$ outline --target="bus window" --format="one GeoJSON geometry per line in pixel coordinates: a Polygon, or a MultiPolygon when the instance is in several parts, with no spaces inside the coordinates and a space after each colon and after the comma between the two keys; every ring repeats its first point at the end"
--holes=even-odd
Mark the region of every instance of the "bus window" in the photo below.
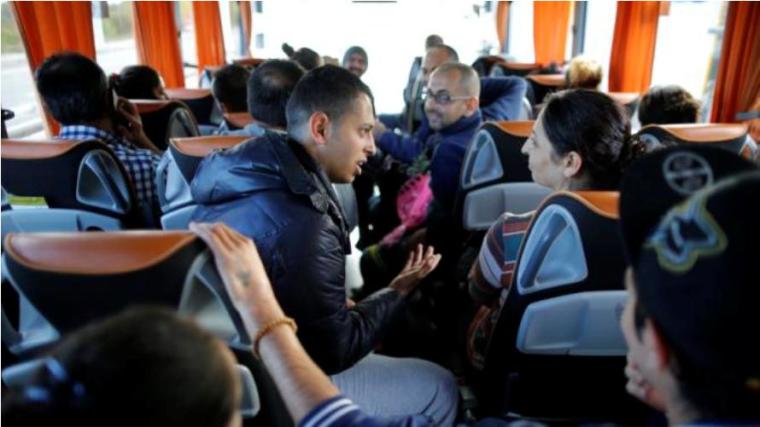
{"type": "Polygon", "coordinates": [[[93,29],[97,61],[107,75],[113,73],[118,73],[125,67],[138,63],[137,51],[133,26],[133,20],[132,3],[128,1],[115,1],[101,2],[92,2],[93,29]]]}
{"type": "Polygon", "coordinates": [[[183,69],[185,80],[185,87],[192,88],[197,88],[199,77],[197,50],[195,36],[195,28],[193,14],[192,2],[188,1],[181,1],[176,3],[177,22],[178,30],[180,33],[180,48],[183,65],[183,69]]]}
{"type": "Polygon", "coordinates": [[[6,123],[9,137],[16,138],[31,136],[44,136],[43,123],[37,102],[34,95],[36,91],[34,83],[18,28],[12,13],[10,3],[5,2],[0,5],[2,30],[1,37],[1,74],[2,108],[11,110],[15,113],[15,117],[6,123]]]}

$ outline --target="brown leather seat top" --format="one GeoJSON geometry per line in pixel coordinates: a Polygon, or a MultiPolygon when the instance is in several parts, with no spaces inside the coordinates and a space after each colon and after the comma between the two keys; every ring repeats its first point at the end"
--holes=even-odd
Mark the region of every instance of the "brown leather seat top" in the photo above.
{"type": "Polygon", "coordinates": [[[187,100],[198,99],[206,97],[211,96],[211,92],[210,89],[201,89],[195,88],[191,89],[187,88],[168,88],[164,91],[170,99],[187,100]]]}
{"type": "Polygon", "coordinates": [[[241,58],[233,60],[233,63],[238,65],[245,66],[257,66],[265,61],[264,59],[258,58],[241,58]]]}
{"type": "Polygon", "coordinates": [[[544,86],[560,87],[565,86],[566,82],[565,75],[563,74],[538,74],[526,76],[526,78],[544,86]]]}
{"type": "Polygon", "coordinates": [[[567,192],[567,194],[575,198],[588,207],[596,213],[605,217],[613,219],[619,219],[619,192],[615,191],[577,191],[575,192],[567,192]]]}
{"type": "Polygon", "coordinates": [[[139,114],[143,114],[150,113],[160,110],[168,106],[170,104],[175,103],[178,101],[168,100],[145,100],[139,99],[141,100],[128,100],[135,105],[139,114]]]}
{"type": "Polygon", "coordinates": [[[534,121],[530,120],[525,121],[499,121],[495,123],[500,129],[509,134],[520,137],[528,138],[532,131],[534,125],[534,121]]]}
{"type": "Polygon", "coordinates": [[[27,140],[3,139],[0,146],[0,155],[5,159],[29,160],[34,159],[42,159],[56,157],[64,154],[83,142],[83,140],[57,140],[53,139],[41,140],[27,140]]]}
{"type": "Polygon", "coordinates": [[[633,92],[611,92],[607,94],[616,101],[621,104],[626,105],[630,104],[640,97],[639,93],[633,92]]]}
{"type": "Polygon", "coordinates": [[[172,138],[169,143],[178,151],[186,155],[196,157],[205,157],[207,154],[216,149],[223,149],[232,147],[250,138],[246,136],[200,136],[202,137],[172,138]]]}
{"type": "Polygon", "coordinates": [[[641,133],[651,126],[658,126],[675,137],[680,140],[697,143],[711,143],[734,140],[745,136],[747,132],[746,126],[742,124],[730,124],[712,123],[710,124],[699,123],[695,124],[650,125],[642,128],[641,133]]]}
{"type": "Polygon", "coordinates": [[[541,65],[534,63],[529,63],[509,62],[505,62],[503,65],[505,68],[513,70],[532,70],[539,69],[541,65]]]}
{"type": "Polygon", "coordinates": [[[5,243],[6,253],[16,261],[26,267],[41,271],[87,275],[97,275],[118,274],[142,269],[158,264],[197,238],[190,232],[143,231],[120,231],[116,232],[35,233],[11,233],[6,236],[5,243]]]}

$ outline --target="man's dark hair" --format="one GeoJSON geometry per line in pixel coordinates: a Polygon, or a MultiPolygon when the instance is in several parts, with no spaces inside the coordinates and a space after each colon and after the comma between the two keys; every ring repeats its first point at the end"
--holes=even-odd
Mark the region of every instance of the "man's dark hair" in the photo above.
{"type": "Polygon", "coordinates": [[[270,60],[261,64],[253,70],[249,78],[247,100],[249,113],[258,121],[271,126],[283,128],[287,127],[286,112],[286,107],[289,99],[297,83],[304,76],[304,71],[295,61],[283,60],[270,60]]]}
{"type": "Polygon", "coordinates": [[[105,73],[94,61],[78,53],[70,52],[65,52],[52,55],[45,60],[35,72],[37,89],[51,115],[60,123],[64,125],[81,124],[94,121],[103,118],[108,112],[113,110],[112,102],[105,73]]]}
{"type": "Polygon", "coordinates": [[[371,90],[356,76],[344,68],[331,65],[325,65],[307,73],[296,86],[287,104],[287,116],[288,132],[295,135],[312,114],[319,111],[323,112],[334,122],[338,123],[347,112],[353,110],[356,99],[362,94],[366,94],[370,99],[374,115],[374,100],[371,90]]]}
{"type": "Polygon", "coordinates": [[[119,96],[129,99],[156,99],[154,90],[162,84],[158,73],[152,68],[146,65],[134,65],[126,67],[118,74],[114,74],[110,79],[112,85],[119,96]]]}
{"type": "Polygon", "coordinates": [[[435,45],[430,48],[433,49],[440,49],[446,51],[449,57],[451,62],[459,62],[459,58],[458,54],[456,50],[450,46],[445,44],[438,44],[440,45],[435,45]]]}
{"type": "Polygon", "coordinates": [[[227,108],[229,113],[243,112],[247,112],[246,95],[247,90],[246,88],[250,73],[244,66],[234,64],[224,66],[215,73],[214,79],[212,85],[212,92],[214,97],[227,108]]]}
{"type": "Polygon", "coordinates": [[[432,34],[428,36],[427,37],[425,41],[425,48],[428,49],[435,46],[442,45],[444,44],[443,41],[442,37],[436,34],[432,34]]]}
{"type": "Polygon", "coordinates": [[[145,425],[157,426],[168,425],[226,427],[238,407],[235,390],[236,373],[224,357],[222,342],[189,320],[181,319],[166,308],[134,308],[112,318],[89,325],[69,336],[53,350],[51,362],[58,368],[56,373],[45,369],[33,385],[48,392],[47,399],[30,398],[24,389],[10,391],[3,399],[3,419],[14,425],[51,425],[55,423],[88,427],[102,425],[124,426],[145,425]],[[128,402],[129,410],[123,411],[128,402]]]}
{"type": "Polygon", "coordinates": [[[304,69],[308,71],[313,69],[319,67],[320,63],[320,57],[318,53],[311,49],[303,47],[294,52],[291,58],[293,60],[300,64],[304,69]]]}
{"type": "Polygon", "coordinates": [[[677,85],[669,85],[665,86],[656,86],[650,89],[641,99],[638,112],[639,120],[642,126],[653,124],[664,124],[695,123],[697,120],[700,103],[692,97],[690,93],[683,88],[677,85]]]}

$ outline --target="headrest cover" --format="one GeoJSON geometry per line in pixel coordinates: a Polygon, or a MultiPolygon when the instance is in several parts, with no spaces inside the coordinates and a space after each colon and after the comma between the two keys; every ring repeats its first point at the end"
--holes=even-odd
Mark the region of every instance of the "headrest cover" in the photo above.
{"type": "Polygon", "coordinates": [[[17,262],[31,269],[51,272],[90,275],[119,274],[142,269],[158,264],[196,239],[195,235],[189,232],[131,231],[118,232],[41,233],[11,233],[6,236],[5,247],[7,255],[17,262]]]}
{"type": "Polygon", "coordinates": [[[4,159],[30,160],[35,159],[42,159],[56,157],[64,154],[83,142],[85,140],[19,140],[5,139],[2,140],[0,153],[4,159]]]}
{"type": "Polygon", "coordinates": [[[188,100],[205,98],[206,97],[212,96],[210,89],[199,89],[177,88],[168,88],[164,91],[170,99],[188,100]]]}
{"type": "Polygon", "coordinates": [[[525,121],[499,121],[494,123],[497,127],[506,133],[519,137],[526,138],[530,137],[533,127],[535,122],[531,120],[525,121]]]}
{"type": "Polygon", "coordinates": [[[674,124],[672,125],[652,125],[642,128],[638,133],[645,133],[656,128],[663,130],[678,140],[695,143],[714,143],[724,141],[730,141],[742,138],[747,134],[747,130],[745,126],[741,124],[674,124]]]}

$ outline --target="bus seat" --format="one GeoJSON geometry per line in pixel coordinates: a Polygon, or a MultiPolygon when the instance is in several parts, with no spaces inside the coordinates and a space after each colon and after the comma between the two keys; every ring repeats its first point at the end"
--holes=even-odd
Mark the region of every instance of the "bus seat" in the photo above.
{"type": "Polygon", "coordinates": [[[618,322],[626,299],[623,283],[625,264],[622,241],[618,227],[618,192],[570,192],[562,191],[553,194],[542,203],[529,227],[518,258],[512,290],[503,294],[504,304],[495,327],[487,352],[482,384],[488,410],[499,416],[509,412],[529,417],[550,417],[564,419],[581,419],[596,416],[621,416],[626,401],[624,370],[626,347],[618,322]]]}
{"type": "Polygon", "coordinates": [[[172,100],[167,101],[163,100],[131,100],[141,117],[145,134],[160,150],[167,150],[169,139],[176,137],[190,137],[200,135],[196,120],[188,106],[181,102],[172,100]]]}
{"type": "Polygon", "coordinates": [[[756,147],[747,137],[747,128],[741,124],[712,124],[698,123],[694,124],[681,124],[649,125],[644,127],[636,134],[640,140],[644,142],[650,151],[659,147],[683,144],[693,144],[714,146],[726,149],[738,154],[743,154],[750,158],[756,151],[756,147]]]}
{"type": "Polygon", "coordinates": [[[358,205],[354,189],[352,184],[344,184],[332,183],[333,187],[335,191],[346,218],[349,233],[355,229],[358,225],[358,205]]]}
{"type": "Polygon", "coordinates": [[[536,106],[543,103],[544,96],[561,89],[566,86],[566,79],[564,74],[534,74],[525,77],[529,84],[526,96],[531,102],[533,106],[536,106]]]}
{"type": "Polygon", "coordinates": [[[506,74],[500,73],[493,74],[495,66],[496,65],[505,61],[503,57],[492,55],[478,57],[472,64],[472,68],[478,73],[479,77],[496,76],[503,76],[506,74]]]}
{"type": "Polygon", "coordinates": [[[623,105],[626,109],[630,119],[634,114],[637,109],[640,99],[639,93],[631,92],[611,92],[607,94],[617,102],[623,105]]]}
{"type": "Polygon", "coordinates": [[[250,386],[254,377],[260,405],[255,405],[255,397],[251,394],[246,414],[254,415],[257,406],[262,408],[258,415],[268,419],[265,425],[283,424],[271,421],[278,416],[273,411],[285,413],[280,397],[261,362],[253,357],[251,339],[220,278],[213,259],[204,242],[189,232],[143,231],[121,231],[97,233],[27,233],[11,234],[6,237],[3,270],[10,283],[36,312],[52,333],[46,342],[29,342],[26,337],[34,334],[33,330],[20,328],[21,342],[10,348],[14,353],[33,354],[34,347],[53,344],[58,338],[96,320],[112,316],[131,306],[148,304],[163,306],[176,310],[179,315],[195,320],[199,325],[224,341],[252,374],[245,382],[250,386]]]}
{"type": "Polygon", "coordinates": [[[496,76],[500,75],[505,76],[515,76],[524,77],[531,73],[540,69],[541,68],[540,64],[532,63],[522,63],[506,61],[505,62],[497,63],[491,70],[491,76],[496,76]]]}
{"type": "Polygon", "coordinates": [[[533,120],[533,110],[529,100],[525,97],[523,97],[522,102],[520,114],[517,119],[519,121],[533,120]]]}
{"type": "Polygon", "coordinates": [[[485,230],[505,212],[523,213],[535,209],[549,193],[548,189],[532,182],[532,177],[529,169],[527,156],[521,153],[522,146],[532,131],[534,121],[504,121],[486,123],[481,128],[468,148],[463,165],[457,207],[462,213],[464,229],[472,231],[485,230]]]}
{"type": "Polygon", "coordinates": [[[190,185],[198,166],[204,157],[213,150],[231,148],[249,138],[244,136],[202,136],[204,137],[172,138],[167,151],[157,169],[157,190],[162,212],[161,222],[164,229],[186,229],[194,211],[196,205],[190,193],[190,185]]]}
{"type": "Polygon", "coordinates": [[[229,130],[234,130],[241,129],[255,121],[253,117],[247,112],[240,112],[236,113],[224,113],[223,117],[228,126],[229,130]]]}
{"type": "Polygon", "coordinates": [[[132,184],[123,166],[110,149],[98,140],[73,141],[51,140],[30,141],[26,140],[3,140],[1,144],[2,170],[2,187],[9,197],[2,214],[2,234],[12,231],[66,231],[111,230],[149,226],[147,214],[141,215],[132,184]],[[32,205],[12,207],[13,198],[27,198],[32,205]]]}
{"type": "Polygon", "coordinates": [[[210,89],[167,88],[165,91],[169,99],[180,101],[187,105],[192,112],[198,124],[213,125],[217,126],[222,122],[218,121],[222,113],[213,111],[218,108],[210,89]],[[217,121],[212,121],[216,115],[217,121]]]}

